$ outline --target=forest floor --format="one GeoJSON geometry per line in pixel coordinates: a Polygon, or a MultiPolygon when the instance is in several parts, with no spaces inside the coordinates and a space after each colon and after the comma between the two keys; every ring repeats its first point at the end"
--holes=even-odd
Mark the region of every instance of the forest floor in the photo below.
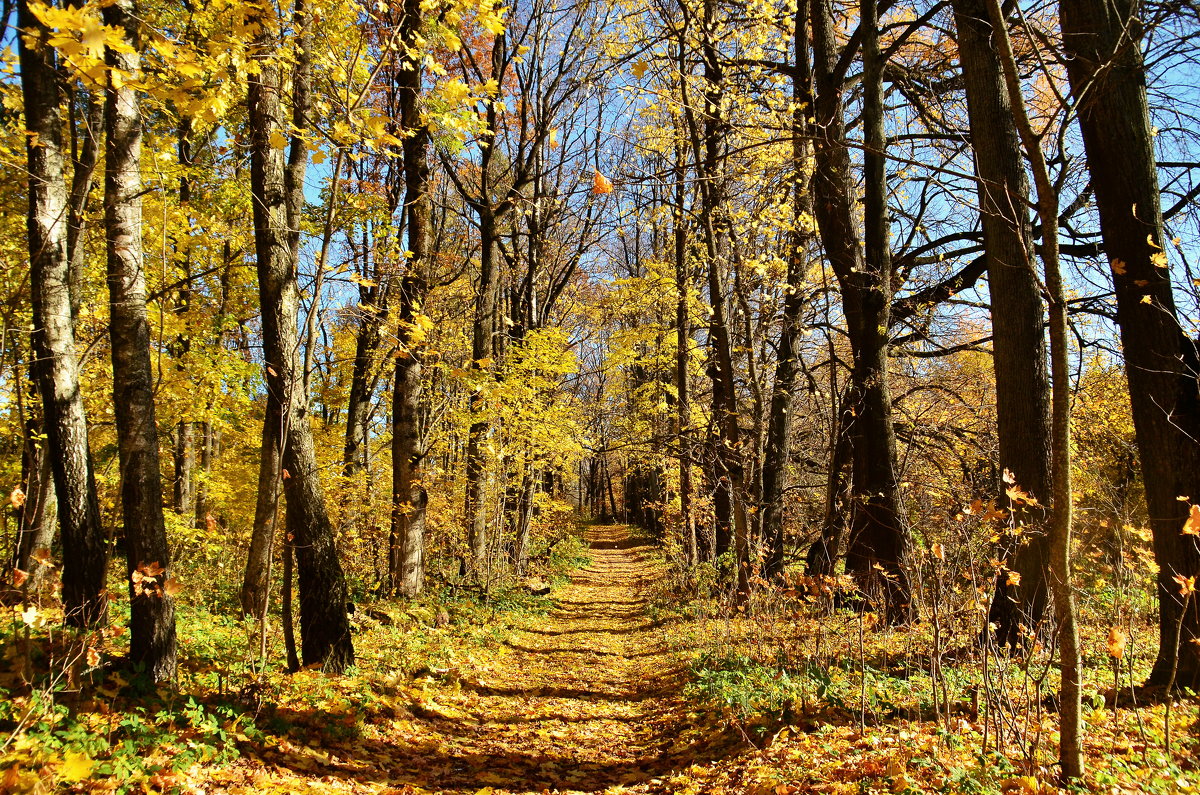
{"type": "Polygon", "coordinates": [[[680,692],[687,675],[676,653],[668,647],[660,624],[646,616],[650,587],[661,574],[656,551],[619,525],[588,528],[591,563],[574,574],[570,584],[555,590],[554,607],[547,615],[523,617],[510,627],[498,653],[475,654],[451,669],[431,672],[417,688],[402,684],[396,706],[373,710],[355,737],[312,744],[287,740],[242,759],[207,782],[206,791],[239,793],[271,789],[289,792],[477,793],[676,792],[686,789],[687,771],[745,748],[744,736],[732,727],[713,727],[680,692]]]}
{"type": "MultiPolygon", "coordinates": [[[[487,603],[441,594],[424,603],[378,603],[357,613],[357,666],[350,676],[331,676],[310,668],[291,675],[259,663],[253,628],[196,589],[180,619],[181,667],[178,685],[149,693],[121,675],[119,625],[83,660],[53,628],[53,612],[31,640],[10,642],[0,660],[0,795],[55,792],[216,794],[313,793],[505,795],[519,793],[679,793],[683,795],[794,795],[798,793],[991,793],[1033,795],[1058,791],[1053,785],[1056,717],[1036,700],[1009,706],[1004,753],[970,701],[980,662],[964,649],[952,683],[953,711],[930,714],[922,630],[864,630],[864,616],[851,610],[818,616],[782,602],[747,619],[682,596],[655,545],[621,526],[587,526],[586,562],[547,596],[495,597],[487,603]],[[29,669],[57,670],[68,673],[30,691],[29,669]],[[237,659],[249,669],[269,672],[236,675],[237,659]],[[450,610],[450,621],[435,619],[439,609],[450,610]]],[[[1162,706],[1115,710],[1090,706],[1086,742],[1089,776],[1083,790],[1117,793],[1200,792],[1198,704],[1184,701],[1173,714],[1175,754],[1162,753],[1162,706]]],[[[1030,685],[1015,668],[1006,700],[1030,685]]]]}

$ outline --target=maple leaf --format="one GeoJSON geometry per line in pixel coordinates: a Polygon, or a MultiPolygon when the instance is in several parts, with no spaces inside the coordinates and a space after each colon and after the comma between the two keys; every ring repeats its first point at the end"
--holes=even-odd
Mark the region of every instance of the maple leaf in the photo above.
{"type": "Polygon", "coordinates": [[[93,57],[102,57],[108,36],[108,31],[98,18],[89,16],[84,19],[80,34],[84,51],[93,57]]]}
{"type": "Polygon", "coordinates": [[[22,586],[28,579],[29,573],[18,568],[13,568],[13,584],[16,588],[22,586]]]}
{"type": "Polygon", "coordinates": [[[1186,599],[1195,593],[1195,584],[1196,576],[1186,577],[1183,575],[1176,575],[1172,578],[1179,586],[1179,593],[1186,599]]]}
{"type": "Polygon", "coordinates": [[[150,563],[142,563],[137,569],[148,579],[155,579],[163,574],[165,570],[158,561],[150,563]]]}
{"type": "Polygon", "coordinates": [[[614,188],[612,181],[598,171],[594,170],[592,189],[592,193],[596,195],[612,194],[614,188]]]}
{"type": "Polygon", "coordinates": [[[1187,535],[1200,536],[1200,505],[1196,504],[1192,504],[1189,511],[1189,515],[1183,526],[1181,533],[1187,535]]]}
{"type": "Polygon", "coordinates": [[[1111,267],[1114,273],[1122,276],[1127,274],[1127,264],[1122,260],[1118,258],[1114,258],[1111,262],[1111,267]]]}
{"type": "Polygon", "coordinates": [[[15,509],[20,509],[26,502],[26,493],[18,486],[11,491],[9,500],[11,506],[15,509]]]}
{"type": "Polygon", "coordinates": [[[632,65],[631,71],[635,78],[640,80],[644,75],[648,67],[648,62],[643,59],[636,62],[632,65]]]}

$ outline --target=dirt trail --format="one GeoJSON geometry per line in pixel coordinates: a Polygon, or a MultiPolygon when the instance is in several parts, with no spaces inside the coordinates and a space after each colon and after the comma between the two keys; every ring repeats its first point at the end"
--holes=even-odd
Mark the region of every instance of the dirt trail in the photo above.
{"type": "Polygon", "coordinates": [[[528,618],[506,643],[513,651],[504,664],[477,675],[465,672],[463,687],[471,692],[464,704],[479,723],[461,726],[439,776],[412,782],[433,791],[470,792],[489,786],[497,792],[602,791],[623,786],[629,791],[661,789],[657,781],[690,756],[677,742],[680,672],[664,645],[661,633],[645,612],[649,586],[659,574],[650,548],[639,544],[623,526],[601,526],[588,529],[591,564],[575,574],[570,585],[555,591],[556,607],[549,616],[528,618]]]}
{"type": "MultiPolygon", "coordinates": [[[[372,727],[370,735],[355,740],[346,755],[305,763],[308,785],[291,791],[351,791],[406,795],[410,793],[473,793],[672,792],[671,774],[728,753],[736,742],[726,733],[691,726],[680,691],[684,675],[663,642],[662,631],[645,613],[649,586],[660,575],[651,548],[636,541],[622,525],[589,528],[590,565],[576,573],[569,585],[554,591],[556,607],[548,616],[529,616],[508,635],[505,654],[477,653],[459,667],[451,685],[431,688],[408,717],[372,727]]],[[[296,771],[297,758],[276,750],[275,771],[296,771]]]]}

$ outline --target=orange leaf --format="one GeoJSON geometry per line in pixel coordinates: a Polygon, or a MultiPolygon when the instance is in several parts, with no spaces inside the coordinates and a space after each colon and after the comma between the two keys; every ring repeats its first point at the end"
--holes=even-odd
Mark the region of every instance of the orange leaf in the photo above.
{"type": "Polygon", "coordinates": [[[19,509],[26,503],[26,493],[18,486],[11,491],[9,500],[11,505],[14,509],[19,509]]]}
{"type": "Polygon", "coordinates": [[[1183,526],[1181,533],[1187,535],[1200,536],[1200,505],[1193,503],[1190,507],[1189,515],[1183,526]]]}
{"type": "Polygon", "coordinates": [[[1122,260],[1118,258],[1114,258],[1111,262],[1111,266],[1114,273],[1118,275],[1126,275],[1127,271],[1127,264],[1122,260]]]}
{"type": "Polygon", "coordinates": [[[1127,638],[1124,632],[1118,627],[1114,626],[1110,631],[1108,638],[1107,647],[1109,656],[1115,659],[1119,659],[1123,658],[1127,642],[1127,638]]]}
{"type": "Polygon", "coordinates": [[[593,194],[600,195],[608,194],[613,192],[613,185],[612,181],[603,175],[597,170],[594,170],[592,190],[593,194]]]}
{"type": "Polygon", "coordinates": [[[183,591],[183,584],[176,578],[170,578],[165,581],[163,585],[163,589],[167,595],[173,597],[183,591]]]}
{"type": "Polygon", "coordinates": [[[21,586],[28,580],[28,572],[22,570],[18,568],[13,568],[13,584],[16,588],[21,586]]]}

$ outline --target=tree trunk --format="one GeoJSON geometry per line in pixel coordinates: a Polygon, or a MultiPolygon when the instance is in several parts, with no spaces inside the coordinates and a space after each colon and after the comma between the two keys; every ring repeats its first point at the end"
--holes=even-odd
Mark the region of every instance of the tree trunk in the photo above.
{"type": "Polygon", "coordinates": [[[181,421],[177,424],[174,454],[175,469],[173,503],[175,512],[181,515],[195,515],[195,499],[193,473],[195,457],[194,424],[188,421],[181,421]]]}
{"type": "Polygon", "coordinates": [[[102,625],[107,619],[106,578],[108,543],[101,526],[88,443],[88,430],[78,378],[78,365],[72,321],[70,269],[67,246],[68,197],[65,182],[61,111],[53,52],[46,42],[46,31],[23,0],[18,6],[18,24],[27,34],[18,37],[26,129],[31,133],[27,150],[29,185],[28,238],[31,267],[31,298],[34,327],[32,341],[49,454],[54,477],[63,546],[63,597],[66,624],[79,627],[102,625]]]}
{"type": "Polygon", "coordinates": [[[1042,143],[1035,133],[1027,115],[1016,62],[999,0],[987,0],[987,7],[1014,121],[1029,161],[1036,189],[1038,215],[1042,228],[1041,255],[1043,262],[1049,308],[1052,388],[1052,494],[1049,565],[1058,627],[1061,681],[1059,704],[1060,728],[1060,763],[1064,780],[1079,779],[1083,773],[1080,639],[1077,624],[1071,568],[1072,502],[1071,477],[1071,391],[1068,340],[1067,310],[1059,259],[1059,200],[1042,149],[1042,143]]]}
{"type": "Polygon", "coordinates": [[[1177,685],[1192,687],[1200,685],[1200,625],[1200,599],[1184,600],[1175,578],[1200,576],[1200,552],[1196,537],[1180,533],[1189,512],[1189,502],[1200,502],[1200,368],[1195,344],[1185,335],[1178,319],[1164,249],[1166,245],[1145,86],[1146,76],[1141,50],[1143,31],[1134,3],[1124,0],[1060,0],[1060,14],[1070,79],[1098,209],[1105,255],[1112,267],[1123,352],[1158,573],[1160,647],[1148,683],[1165,685],[1178,656],[1177,685]]]}
{"type": "Polygon", "coordinates": [[[140,70],[138,22],[133,0],[116,0],[103,9],[104,23],[122,30],[134,52],[107,51],[106,64],[129,77],[118,87],[112,79],[106,91],[105,221],[114,401],[121,480],[121,491],[131,604],[130,633],[131,661],[145,665],[146,673],[156,682],[173,680],[176,668],[175,604],[165,585],[169,582],[169,551],[165,530],[154,395],[142,243],[141,116],[137,92],[131,82],[140,70]]]}
{"type": "Polygon", "coordinates": [[[847,571],[854,574],[864,592],[876,592],[883,602],[880,606],[889,622],[903,622],[912,617],[911,593],[903,561],[909,542],[909,531],[900,502],[887,360],[892,271],[888,246],[882,91],[883,58],[879,51],[876,9],[872,0],[864,0],[864,86],[865,258],[855,232],[849,156],[846,146],[842,85],[833,70],[837,61],[829,0],[813,0],[812,20],[815,57],[817,128],[824,133],[816,139],[814,185],[815,213],[824,247],[839,281],[853,356],[852,391],[858,399],[853,427],[853,500],[851,540],[847,555],[847,571]]]}
{"type": "MultiPolygon", "coordinates": [[[[272,138],[285,129],[280,99],[284,82],[273,52],[278,43],[265,31],[255,40],[254,57],[260,70],[250,78],[248,96],[255,243],[261,307],[268,404],[263,449],[279,432],[281,475],[287,503],[287,528],[296,552],[300,604],[301,656],[305,665],[319,664],[328,671],[341,672],[355,660],[347,613],[347,587],[337,553],[320,483],[299,356],[299,294],[296,275],[306,153],[304,140],[293,136],[286,166],[282,150],[272,146],[272,138]]],[[[293,128],[303,129],[309,109],[308,41],[310,20],[303,0],[294,5],[298,50],[293,75],[293,128]]],[[[261,606],[266,590],[254,595],[253,604],[261,606]]],[[[248,568],[245,590],[255,587],[248,568]]],[[[270,539],[260,544],[270,550],[270,539]]]]}
{"type": "MultiPolygon", "coordinates": [[[[422,462],[425,454],[420,425],[420,407],[422,368],[418,340],[417,314],[428,290],[425,274],[428,268],[430,211],[428,154],[429,130],[422,122],[420,103],[423,71],[416,57],[399,70],[396,78],[401,125],[407,134],[403,146],[406,195],[408,252],[407,270],[400,289],[400,319],[401,349],[395,363],[393,386],[393,545],[390,556],[389,573],[393,589],[405,597],[416,597],[423,592],[425,513],[428,499],[424,482],[422,462]]],[[[405,0],[399,40],[415,53],[421,30],[421,0],[405,0]]]]}
{"type": "MultiPolygon", "coordinates": [[[[485,414],[483,390],[477,388],[471,395],[470,402],[471,421],[466,457],[467,488],[465,514],[472,565],[477,572],[482,570],[488,546],[488,512],[485,505],[486,489],[484,443],[491,426],[485,414]]],[[[496,219],[490,207],[478,207],[481,240],[480,281],[476,300],[475,323],[472,340],[472,369],[479,369],[481,360],[491,359],[494,354],[493,328],[495,320],[497,279],[495,258],[496,238],[496,219]]],[[[491,152],[490,145],[484,152],[491,152]]]]}
{"type": "Polygon", "coordinates": [[[784,493],[791,453],[793,395],[799,368],[799,349],[803,336],[804,284],[807,274],[810,233],[805,227],[812,215],[811,197],[807,175],[811,136],[806,119],[811,112],[811,67],[809,57],[808,10],[798,3],[794,18],[795,72],[793,76],[793,101],[795,105],[792,122],[793,215],[789,243],[789,256],[777,360],[767,428],[762,471],[762,532],[767,548],[765,575],[779,578],[784,572],[785,531],[784,520],[784,493]]]}
{"type": "Polygon", "coordinates": [[[208,496],[208,479],[211,474],[213,463],[215,441],[213,427],[209,421],[195,423],[199,431],[199,441],[197,447],[199,454],[199,473],[193,471],[194,493],[193,499],[194,509],[194,527],[203,528],[207,526],[207,521],[210,508],[208,496]]]}
{"type": "Polygon", "coordinates": [[[693,515],[691,474],[692,462],[692,451],[690,383],[690,364],[691,332],[688,303],[691,277],[687,259],[687,241],[688,229],[685,219],[685,168],[683,151],[677,147],[673,217],[673,234],[676,288],[677,292],[675,318],[676,343],[675,356],[676,423],[678,454],[681,535],[686,561],[691,565],[711,558],[711,551],[701,547],[693,515]]]}
{"type": "Polygon", "coordinates": [[[57,527],[57,504],[50,458],[47,447],[36,440],[41,432],[41,424],[32,419],[26,422],[26,444],[22,462],[23,474],[22,484],[27,498],[17,513],[18,537],[15,552],[14,568],[28,573],[28,591],[35,591],[40,585],[49,567],[35,559],[34,554],[37,550],[50,550],[57,527]]]}
{"type": "MultiPolygon", "coordinates": [[[[1045,501],[1050,493],[1050,393],[1040,288],[1034,265],[1032,230],[1028,214],[1029,186],[1017,131],[988,16],[986,0],[954,0],[954,8],[972,137],[991,300],[1000,470],[1008,470],[1019,487],[1045,501]]],[[[1024,627],[1032,632],[1042,623],[1048,599],[1049,537],[1046,533],[1044,508],[1006,501],[1015,527],[1022,527],[1020,535],[1007,534],[1000,553],[1008,569],[1019,574],[1019,585],[1009,584],[1008,570],[999,572],[989,615],[998,643],[1017,647],[1024,627]]],[[[1004,496],[1007,484],[996,483],[997,493],[1004,496]]]]}

